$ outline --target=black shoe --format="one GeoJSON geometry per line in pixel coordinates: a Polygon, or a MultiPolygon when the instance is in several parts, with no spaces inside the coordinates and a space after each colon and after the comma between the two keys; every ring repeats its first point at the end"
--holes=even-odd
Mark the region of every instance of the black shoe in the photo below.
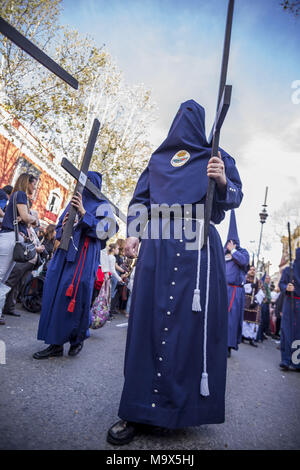
{"type": "Polygon", "coordinates": [[[295,367],[291,365],[288,367],[289,372],[290,371],[296,372],[300,372],[300,369],[295,367]]]}
{"type": "Polygon", "coordinates": [[[50,357],[58,357],[63,356],[63,346],[59,345],[50,345],[49,347],[41,351],[34,353],[33,356],[34,359],[47,359],[50,357]]]}
{"type": "Polygon", "coordinates": [[[0,325],[5,325],[5,319],[2,317],[0,317],[0,325]]]}
{"type": "Polygon", "coordinates": [[[262,336],[264,340],[268,340],[268,337],[264,332],[262,336]]]}
{"type": "Polygon", "coordinates": [[[227,357],[230,358],[231,356],[231,349],[232,348],[228,347],[227,357]]]}
{"type": "Polygon", "coordinates": [[[75,345],[71,345],[68,353],[69,356],[75,356],[82,350],[83,346],[83,342],[81,342],[75,345]]]}
{"type": "Polygon", "coordinates": [[[253,346],[253,347],[257,348],[259,346],[253,341],[255,340],[251,339],[249,341],[249,345],[253,346]]]}
{"type": "Polygon", "coordinates": [[[137,424],[121,420],[116,423],[108,430],[107,437],[107,442],[114,445],[124,445],[130,443],[133,439],[137,433],[137,424]]]}
{"type": "Polygon", "coordinates": [[[15,311],[3,311],[4,316],[5,315],[9,315],[19,317],[21,316],[21,314],[15,311]]]}
{"type": "Polygon", "coordinates": [[[289,366],[285,365],[287,364],[281,363],[279,365],[280,369],[284,371],[289,371],[289,369],[290,371],[289,366]]]}

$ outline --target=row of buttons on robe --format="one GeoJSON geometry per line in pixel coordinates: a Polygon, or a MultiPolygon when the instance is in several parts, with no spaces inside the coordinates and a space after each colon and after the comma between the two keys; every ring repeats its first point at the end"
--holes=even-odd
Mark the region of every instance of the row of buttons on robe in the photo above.
{"type": "MultiPolygon", "coordinates": [[[[175,286],[176,284],[175,280],[171,281],[171,286],[175,286]]],[[[158,359],[161,363],[163,361],[163,357],[159,356],[158,359]]],[[[171,311],[169,310],[166,312],[167,316],[169,316],[171,315],[171,311]]],[[[179,267],[175,266],[174,269],[175,272],[177,272],[179,267]]],[[[168,327],[166,327],[165,326],[164,331],[167,332],[169,331],[168,327]]],[[[160,343],[163,345],[167,344],[166,343],[166,341],[164,340],[160,343]]],[[[159,371],[157,374],[157,377],[161,377],[161,373],[159,371]]],[[[158,389],[154,389],[154,393],[159,393],[159,391],[158,389]]],[[[152,408],[154,408],[156,407],[156,403],[152,403],[152,408]]],[[[169,299],[172,300],[174,299],[174,296],[170,296],[169,299]]],[[[176,253],[177,258],[178,257],[180,257],[180,253],[176,253]]],[[[183,243],[183,239],[179,240],[180,243],[183,243]]]]}

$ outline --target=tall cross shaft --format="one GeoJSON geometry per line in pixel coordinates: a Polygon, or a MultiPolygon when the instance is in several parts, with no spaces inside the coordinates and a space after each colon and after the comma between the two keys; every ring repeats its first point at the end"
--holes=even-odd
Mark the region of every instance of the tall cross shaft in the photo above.
{"type": "MultiPolygon", "coordinates": [[[[292,254],[291,237],[290,225],[289,221],[287,225],[288,229],[288,236],[289,254],[289,282],[292,283],[293,283],[294,274],[293,271],[293,267],[292,254]]],[[[292,312],[294,312],[294,292],[290,292],[291,298],[291,304],[292,312]]]]}
{"type": "Polygon", "coordinates": [[[12,26],[5,20],[0,16],[0,32],[24,51],[49,70],[68,84],[72,87],[77,90],[78,88],[78,81],[34,44],[12,26]]]}
{"type": "MultiPolygon", "coordinates": [[[[85,151],[83,160],[81,165],[80,172],[74,193],[75,195],[78,191],[81,195],[86,184],[87,180],[87,175],[93,152],[100,126],[100,122],[95,118],[85,151]]],[[[68,219],[64,227],[60,243],[59,248],[67,251],[72,233],[76,215],[77,213],[76,209],[70,204],[68,219]]]]}
{"type": "MultiPolygon", "coordinates": [[[[223,123],[230,104],[232,87],[226,84],[228,65],[230,46],[234,4],[234,0],[229,0],[227,14],[226,28],[225,35],[223,53],[220,79],[218,97],[216,115],[212,133],[209,139],[210,143],[212,139],[212,149],[211,156],[217,156],[218,154],[221,127],[223,123]]],[[[216,183],[214,179],[209,178],[205,205],[204,224],[204,245],[206,245],[210,226],[211,215],[216,183]]]]}

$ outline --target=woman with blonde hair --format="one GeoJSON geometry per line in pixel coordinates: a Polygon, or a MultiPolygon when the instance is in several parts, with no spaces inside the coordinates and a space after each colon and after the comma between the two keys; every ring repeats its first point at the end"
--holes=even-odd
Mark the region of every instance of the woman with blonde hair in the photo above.
{"type": "MultiPolygon", "coordinates": [[[[29,203],[28,196],[32,194],[32,185],[36,184],[36,178],[31,175],[23,172],[18,178],[13,189],[9,202],[7,206],[0,233],[0,281],[3,285],[8,278],[14,266],[13,256],[13,252],[15,244],[14,219],[14,209],[13,211],[14,200],[16,200],[17,220],[20,236],[28,237],[27,228],[28,224],[36,225],[37,221],[36,217],[31,215],[29,211],[29,203]]],[[[4,324],[2,317],[3,302],[0,302],[0,324],[4,324]]]]}

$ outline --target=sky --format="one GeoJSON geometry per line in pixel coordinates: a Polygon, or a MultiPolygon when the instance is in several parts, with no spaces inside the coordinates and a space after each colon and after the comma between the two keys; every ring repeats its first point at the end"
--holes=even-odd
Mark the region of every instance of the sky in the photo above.
{"type": "MultiPolygon", "coordinates": [[[[220,144],[234,158],[243,183],[244,199],[236,214],[241,245],[251,251],[257,249],[260,231],[259,214],[263,203],[266,185],[268,187],[268,218],[264,228],[264,243],[261,256],[271,261],[271,273],[277,271],[281,256],[280,236],[274,234],[272,214],[281,208],[283,204],[299,200],[300,184],[300,18],[283,11],[280,0],[236,0],[235,5],[227,83],[233,86],[231,106],[222,129],[220,144]]],[[[99,46],[104,45],[124,74],[125,80],[130,84],[143,83],[151,92],[153,100],[157,103],[157,120],[150,129],[150,141],[156,148],[164,140],[180,103],[192,98],[206,108],[206,131],[208,136],[214,119],[219,82],[227,7],[227,0],[63,0],[63,11],[61,22],[93,38],[99,46]]],[[[221,238],[226,241],[230,213],[218,228],[221,238]]]]}

